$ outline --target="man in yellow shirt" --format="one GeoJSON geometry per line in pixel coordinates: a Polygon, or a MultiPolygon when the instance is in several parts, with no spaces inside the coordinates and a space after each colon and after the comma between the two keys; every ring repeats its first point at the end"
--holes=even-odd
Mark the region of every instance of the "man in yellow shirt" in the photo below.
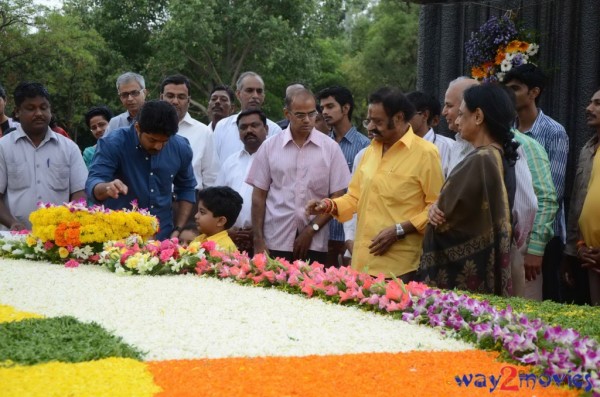
{"type": "Polygon", "coordinates": [[[384,273],[386,277],[401,276],[404,281],[411,280],[418,267],[422,248],[422,236],[427,220],[428,208],[437,200],[443,181],[440,155],[435,145],[415,135],[409,123],[415,111],[413,106],[399,90],[385,87],[378,90],[369,97],[368,118],[363,124],[373,136],[373,141],[366,151],[350,183],[347,194],[334,200],[326,199],[309,201],[306,209],[309,214],[332,213],[341,223],[350,219],[357,212],[358,220],[352,262],[352,268],[374,275],[384,273]]]}

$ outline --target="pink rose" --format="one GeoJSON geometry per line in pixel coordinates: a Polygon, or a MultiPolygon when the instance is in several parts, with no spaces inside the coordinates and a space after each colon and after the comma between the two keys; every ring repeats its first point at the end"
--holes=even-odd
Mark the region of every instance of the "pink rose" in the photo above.
{"type": "Polygon", "coordinates": [[[68,268],[75,268],[79,267],[80,263],[77,261],[73,259],[71,259],[65,263],[65,267],[68,268]]]}

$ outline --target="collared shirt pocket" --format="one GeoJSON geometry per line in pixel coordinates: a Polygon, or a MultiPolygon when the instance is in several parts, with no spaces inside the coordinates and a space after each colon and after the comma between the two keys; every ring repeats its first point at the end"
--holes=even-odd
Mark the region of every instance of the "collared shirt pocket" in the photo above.
{"type": "Polygon", "coordinates": [[[48,182],[51,189],[55,191],[63,191],[69,188],[69,182],[70,168],[68,164],[60,163],[49,163],[49,169],[48,182]]]}
{"type": "Polygon", "coordinates": [[[30,174],[26,164],[22,162],[16,162],[14,163],[7,163],[7,177],[8,189],[15,191],[21,190],[30,187],[31,182],[30,174]]]}

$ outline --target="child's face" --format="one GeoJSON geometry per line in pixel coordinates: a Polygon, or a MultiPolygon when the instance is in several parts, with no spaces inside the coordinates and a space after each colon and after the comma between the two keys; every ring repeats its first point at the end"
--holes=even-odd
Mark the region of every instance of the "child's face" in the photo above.
{"type": "Polygon", "coordinates": [[[223,230],[224,230],[224,223],[225,225],[224,217],[215,217],[212,212],[205,208],[203,202],[199,200],[198,211],[195,217],[196,224],[200,233],[206,234],[207,236],[211,236],[223,230]]]}

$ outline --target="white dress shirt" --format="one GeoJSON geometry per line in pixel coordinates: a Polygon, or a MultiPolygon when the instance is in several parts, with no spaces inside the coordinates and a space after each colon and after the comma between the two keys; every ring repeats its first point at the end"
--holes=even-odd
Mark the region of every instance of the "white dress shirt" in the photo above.
{"type": "MultiPolygon", "coordinates": [[[[532,176],[527,164],[527,159],[522,147],[518,146],[517,151],[519,157],[514,166],[516,183],[515,196],[512,212],[514,228],[513,233],[513,239],[519,249],[529,241],[529,236],[532,230],[536,212],[537,212],[537,198],[533,189],[532,176]]],[[[467,154],[471,152],[475,148],[468,142],[463,139],[457,134],[454,148],[451,152],[448,173],[449,175],[455,166],[462,161],[467,154]]]]}
{"type": "Polygon", "coordinates": [[[441,158],[442,170],[445,179],[447,177],[450,158],[451,153],[454,147],[455,141],[452,139],[442,135],[437,134],[430,128],[423,138],[428,141],[435,144],[438,149],[441,158]]]}
{"type": "Polygon", "coordinates": [[[215,148],[212,132],[208,126],[194,119],[187,112],[185,116],[179,123],[179,129],[177,134],[188,140],[193,152],[192,165],[197,184],[196,189],[200,190],[206,187],[214,186],[217,175],[219,171],[219,163],[215,148]]]}
{"type": "MultiPolygon", "coordinates": [[[[223,161],[233,154],[245,148],[239,136],[239,130],[236,123],[239,113],[237,113],[221,120],[217,124],[214,130],[214,141],[217,153],[219,159],[223,161]]],[[[267,137],[271,137],[282,131],[280,127],[271,120],[267,119],[268,133],[267,137]]]]}
{"type": "Polygon", "coordinates": [[[227,186],[239,193],[243,200],[242,209],[233,227],[243,228],[252,227],[251,217],[252,197],[253,187],[245,182],[247,176],[254,159],[254,155],[249,153],[244,148],[242,150],[229,156],[222,165],[217,177],[216,186],[227,186]]]}

